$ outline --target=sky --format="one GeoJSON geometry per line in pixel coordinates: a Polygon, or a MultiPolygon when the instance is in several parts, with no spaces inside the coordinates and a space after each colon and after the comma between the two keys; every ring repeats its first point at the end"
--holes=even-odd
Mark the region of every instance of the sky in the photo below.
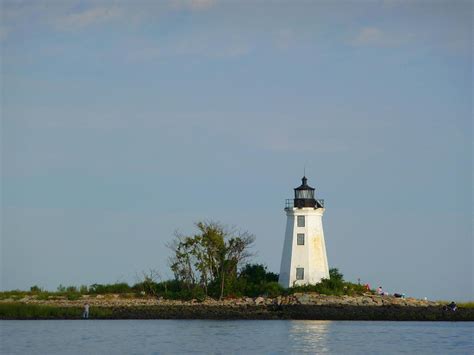
{"type": "Polygon", "coordinates": [[[216,0],[124,1],[2,1],[0,22],[1,70],[1,289],[27,289],[34,284],[54,291],[58,286],[137,281],[143,272],[156,269],[164,279],[173,277],[168,266],[169,251],[165,246],[176,231],[191,235],[198,220],[215,220],[256,234],[253,262],[266,264],[271,271],[279,272],[286,220],[284,209],[285,198],[291,198],[305,170],[310,185],[316,188],[317,197],[325,199],[324,227],[329,266],[339,268],[347,280],[383,286],[386,291],[439,300],[474,300],[473,270],[472,109],[472,1],[220,1],[216,0]]]}

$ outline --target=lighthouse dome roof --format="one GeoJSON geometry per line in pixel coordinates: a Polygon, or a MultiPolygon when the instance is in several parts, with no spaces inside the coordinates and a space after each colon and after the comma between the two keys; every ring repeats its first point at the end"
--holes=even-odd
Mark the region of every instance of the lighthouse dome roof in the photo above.
{"type": "Polygon", "coordinates": [[[304,175],[302,179],[302,184],[298,187],[293,190],[295,190],[299,191],[302,190],[315,190],[315,189],[307,184],[307,179],[304,175]]]}

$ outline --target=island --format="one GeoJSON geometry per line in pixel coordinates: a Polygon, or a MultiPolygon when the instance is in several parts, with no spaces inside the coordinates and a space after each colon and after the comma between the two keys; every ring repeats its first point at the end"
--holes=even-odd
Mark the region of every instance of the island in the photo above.
{"type": "Polygon", "coordinates": [[[26,295],[19,299],[7,298],[0,300],[0,319],[82,319],[85,304],[90,305],[89,319],[251,319],[272,320],[281,319],[304,320],[379,320],[402,321],[474,321],[474,308],[472,303],[459,304],[455,312],[445,307],[445,303],[409,298],[398,298],[391,296],[382,296],[369,293],[357,296],[332,296],[313,293],[296,293],[291,295],[272,297],[246,297],[217,300],[210,298],[203,300],[192,299],[187,301],[181,300],[172,300],[147,296],[137,297],[132,294],[83,295],[78,299],[70,300],[65,296],[53,296],[43,299],[30,295],[26,295]]]}

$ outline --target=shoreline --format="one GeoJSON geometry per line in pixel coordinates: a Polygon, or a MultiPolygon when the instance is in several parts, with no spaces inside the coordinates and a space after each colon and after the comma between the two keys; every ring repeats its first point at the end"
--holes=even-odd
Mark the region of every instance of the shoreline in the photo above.
{"type": "Polygon", "coordinates": [[[79,300],[56,299],[52,300],[38,300],[30,298],[19,300],[0,300],[0,320],[68,319],[82,319],[83,305],[87,302],[90,306],[89,319],[170,319],[269,320],[335,320],[398,321],[474,321],[474,307],[458,307],[456,312],[443,310],[443,304],[436,302],[420,300],[412,298],[403,299],[386,296],[369,295],[357,296],[328,296],[306,293],[283,297],[267,298],[262,297],[227,299],[220,301],[209,299],[200,302],[196,300],[184,301],[168,300],[150,297],[140,298],[124,298],[117,295],[107,295],[92,297],[85,297],[79,300]]]}
{"type": "MultiPolygon", "coordinates": [[[[399,307],[383,306],[379,307],[373,306],[325,306],[303,305],[235,307],[225,306],[171,306],[160,306],[103,307],[91,307],[89,319],[107,319],[111,320],[126,319],[194,319],[227,320],[332,320],[365,321],[474,321],[474,309],[459,309],[455,312],[445,311],[438,307],[399,307]]],[[[14,304],[10,311],[6,312],[4,303],[0,307],[0,320],[34,320],[61,319],[65,320],[82,319],[82,307],[64,307],[29,305],[14,304]]]]}

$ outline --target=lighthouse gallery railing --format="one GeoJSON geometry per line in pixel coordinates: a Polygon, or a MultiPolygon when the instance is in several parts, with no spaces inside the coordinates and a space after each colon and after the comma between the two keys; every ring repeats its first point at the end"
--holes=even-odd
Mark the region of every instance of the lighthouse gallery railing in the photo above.
{"type": "MultiPolygon", "coordinates": [[[[289,209],[294,208],[294,199],[286,199],[285,202],[285,209],[289,209]]],[[[316,199],[317,203],[322,207],[324,208],[324,199],[316,199]]]]}

